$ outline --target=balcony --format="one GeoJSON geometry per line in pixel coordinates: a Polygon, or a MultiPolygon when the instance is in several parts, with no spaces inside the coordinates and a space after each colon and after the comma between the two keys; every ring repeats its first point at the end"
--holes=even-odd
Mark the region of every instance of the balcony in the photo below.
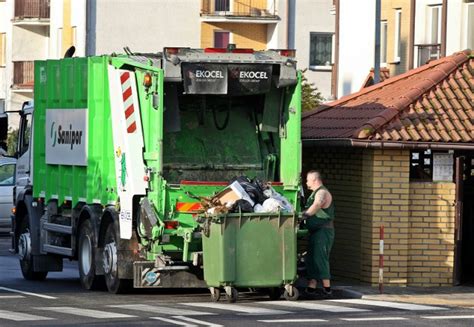
{"type": "Polygon", "coordinates": [[[30,92],[33,90],[34,82],[34,61],[14,61],[13,64],[13,83],[12,90],[20,92],[30,92]]]}
{"type": "Polygon", "coordinates": [[[49,24],[50,16],[50,0],[15,0],[14,13],[14,19],[13,21],[15,25],[42,25],[49,24]]]}
{"type": "Polygon", "coordinates": [[[201,17],[203,21],[214,22],[230,21],[235,22],[246,22],[250,21],[254,23],[274,23],[279,21],[279,18],[276,12],[275,5],[276,0],[202,0],[201,5],[201,17]]]}
{"type": "Polygon", "coordinates": [[[441,57],[441,44],[417,44],[419,45],[415,45],[416,51],[415,49],[415,53],[417,53],[417,67],[419,67],[429,62],[430,61],[438,59],[441,57]]]}

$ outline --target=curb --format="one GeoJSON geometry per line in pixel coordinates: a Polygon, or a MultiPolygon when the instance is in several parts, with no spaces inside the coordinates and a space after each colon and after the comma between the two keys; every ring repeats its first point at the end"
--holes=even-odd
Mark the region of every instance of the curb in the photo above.
{"type": "Polygon", "coordinates": [[[365,295],[362,293],[354,290],[343,288],[340,289],[334,289],[334,291],[337,295],[341,295],[337,297],[343,298],[354,299],[360,299],[365,295]]]}

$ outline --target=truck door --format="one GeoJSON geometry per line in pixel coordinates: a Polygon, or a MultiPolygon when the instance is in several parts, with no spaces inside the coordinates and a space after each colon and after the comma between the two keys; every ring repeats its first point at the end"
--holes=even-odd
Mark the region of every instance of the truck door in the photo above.
{"type": "Polygon", "coordinates": [[[32,127],[33,111],[33,107],[28,108],[24,106],[21,115],[20,124],[17,147],[17,152],[18,160],[17,158],[16,177],[16,190],[15,194],[18,195],[27,185],[31,184],[30,172],[32,168],[30,144],[32,139],[32,127]]]}

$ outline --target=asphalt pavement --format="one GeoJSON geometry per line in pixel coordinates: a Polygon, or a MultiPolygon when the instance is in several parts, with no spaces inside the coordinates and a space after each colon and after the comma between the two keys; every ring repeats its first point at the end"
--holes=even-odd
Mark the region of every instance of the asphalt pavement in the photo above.
{"type": "Polygon", "coordinates": [[[448,323],[452,326],[474,326],[474,303],[473,288],[420,289],[402,288],[386,288],[385,294],[378,294],[377,288],[340,284],[335,286],[334,296],[330,299],[316,298],[291,302],[283,300],[270,301],[267,296],[247,290],[241,290],[237,304],[230,304],[222,300],[216,303],[211,302],[208,290],[204,289],[187,290],[185,289],[137,290],[125,295],[114,295],[104,291],[85,291],[80,286],[76,262],[64,261],[64,272],[50,273],[44,282],[27,281],[22,278],[17,257],[8,252],[9,244],[8,234],[2,233],[0,237],[0,326],[220,326],[291,326],[295,325],[302,326],[443,326],[448,323]],[[443,303],[442,298],[463,301],[456,305],[455,301],[443,303]],[[430,295],[434,290],[436,295],[430,295]]]}

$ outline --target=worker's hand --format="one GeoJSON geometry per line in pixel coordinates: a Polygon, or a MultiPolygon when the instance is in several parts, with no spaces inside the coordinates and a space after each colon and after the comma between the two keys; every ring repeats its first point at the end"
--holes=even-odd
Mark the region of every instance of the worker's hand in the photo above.
{"type": "Polygon", "coordinates": [[[307,214],[305,210],[302,214],[301,218],[302,220],[306,220],[311,216],[307,214]]]}

